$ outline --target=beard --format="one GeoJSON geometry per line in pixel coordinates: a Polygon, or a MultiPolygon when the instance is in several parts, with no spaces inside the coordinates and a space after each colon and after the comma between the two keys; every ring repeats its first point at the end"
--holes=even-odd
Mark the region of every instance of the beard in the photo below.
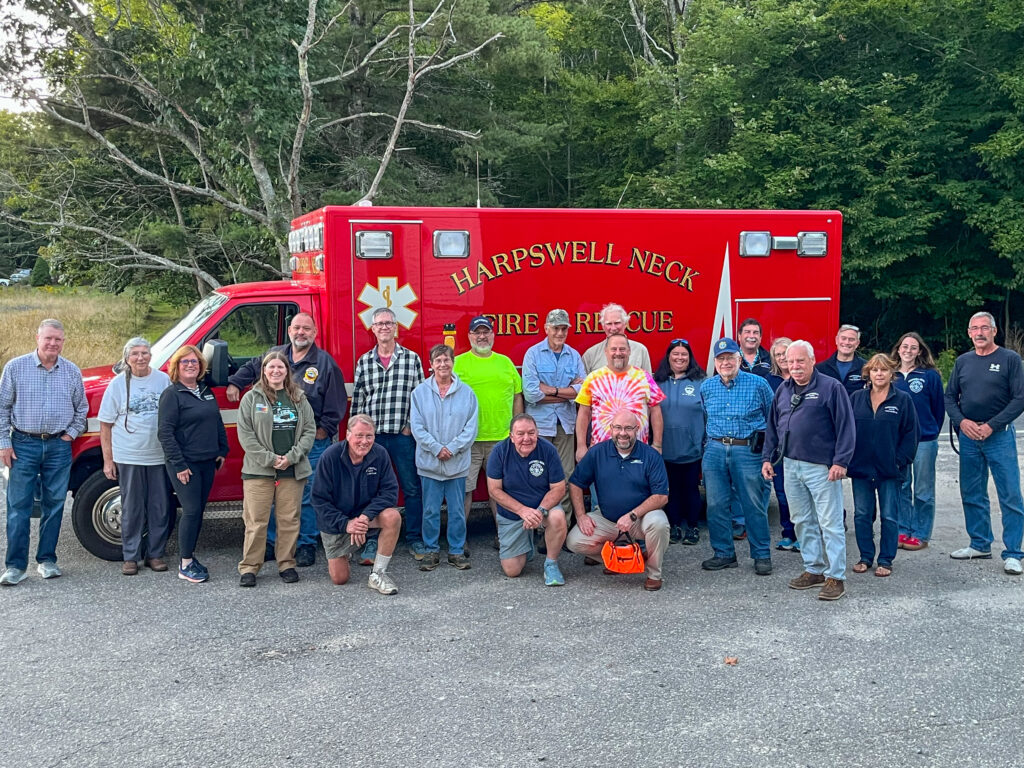
{"type": "Polygon", "coordinates": [[[489,342],[484,342],[472,341],[471,344],[472,349],[477,352],[491,352],[494,343],[489,342]]]}

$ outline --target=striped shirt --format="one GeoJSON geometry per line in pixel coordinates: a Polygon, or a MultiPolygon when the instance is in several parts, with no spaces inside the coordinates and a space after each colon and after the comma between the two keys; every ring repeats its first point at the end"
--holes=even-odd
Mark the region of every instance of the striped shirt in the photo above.
{"type": "Polygon", "coordinates": [[[72,438],[76,438],[85,431],[88,411],[81,371],[75,364],[61,356],[50,370],[46,370],[35,351],[12,359],[5,365],[0,383],[0,449],[11,448],[10,432],[12,428],[33,434],[50,434],[64,431],[72,438]]]}
{"type": "Polygon", "coordinates": [[[728,384],[724,384],[719,374],[702,382],[700,391],[707,417],[706,431],[709,438],[727,437],[745,440],[755,433],[766,429],[773,393],[765,379],[755,374],[739,371],[734,379],[728,384]]]}
{"type": "Polygon", "coordinates": [[[424,380],[422,364],[418,355],[396,343],[388,368],[383,366],[376,347],[362,355],[356,363],[351,414],[363,413],[371,417],[376,425],[376,432],[383,434],[397,434],[409,426],[412,391],[424,380]]]}

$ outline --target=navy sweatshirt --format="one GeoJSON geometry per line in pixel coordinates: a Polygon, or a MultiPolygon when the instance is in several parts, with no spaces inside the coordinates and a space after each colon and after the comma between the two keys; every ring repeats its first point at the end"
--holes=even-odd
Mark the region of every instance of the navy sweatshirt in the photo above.
{"type": "Polygon", "coordinates": [[[915,405],[920,433],[920,442],[927,442],[935,440],[941,432],[945,415],[943,387],[941,377],[935,369],[917,368],[906,375],[896,372],[895,387],[909,394],[915,405]]]}
{"type": "Polygon", "coordinates": [[[205,461],[227,456],[229,449],[225,428],[220,413],[219,406],[212,391],[205,384],[199,383],[199,398],[181,383],[173,383],[161,393],[158,408],[158,438],[162,447],[167,465],[177,474],[186,470],[190,461],[205,461]]]}
{"type": "Polygon", "coordinates": [[[762,456],[764,461],[773,461],[779,457],[774,453],[779,449],[784,450],[784,456],[794,459],[827,466],[849,467],[855,448],[855,426],[850,399],[839,381],[815,371],[803,391],[801,400],[794,410],[792,402],[797,386],[792,377],[780,384],[773,399],[767,426],[765,443],[762,456]]]}
{"type": "Polygon", "coordinates": [[[845,379],[840,376],[838,365],[838,352],[834,352],[830,357],[816,365],[816,370],[828,376],[841,382],[846,390],[851,395],[864,387],[867,382],[862,375],[863,368],[867,361],[863,358],[855,354],[845,379]]]}
{"type": "Polygon", "coordinates": [[[875,412],[872,408],[870,388],[853,393],[851,400],[856,427],[856,447],[853,459],[848,468],[850,478],[886,480],[901,477],[904,469],[913,462],[917,449],[919,430],[916,409],[910,395],[890,385],[888,395],[875,412]]]}
{"type": "Polygon", "coordinates": [[[1020,355],[999,346],[995,351],[988,355],[980,356],[973,350],[958,357],[948,382],[945,397],[945,406],[953,425],[959,429],[960,422],[965,418],[980,423],[986,423],[995,433],[1004,429],[1024,412],[1024,377],[1020,355]]]}
{"type": "Polygon", "coordinates": [[[762,347],[759,346],[754,363],[747,362],[745,355],[741,355],[740,369],[767,379],[771,373],[771,357],[769,352],[762,347]]]}
{"type": "Polygon", "coordinates": [[[341,441],[326,449],[319,460],[313,483],[311,498],[320,531],[338,535],[344,534],[348,521],[363,514],[373,521],[382,510],[398,505],[398,484],[389,455],[383,447],[375,443],[360,464],[353,464],[349,455],[347,441],[341,441]]]}

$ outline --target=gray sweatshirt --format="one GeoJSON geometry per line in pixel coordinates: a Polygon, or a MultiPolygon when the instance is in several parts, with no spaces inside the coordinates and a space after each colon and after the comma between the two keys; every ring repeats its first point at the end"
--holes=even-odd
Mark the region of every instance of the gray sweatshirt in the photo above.
{"type": "Polygon", "coordinates": [[[470,450],[476,438],[478,423],[478,402],[473,390],[453,374],[453,382],[445,397],[441,398],[435,379],[429,378],[415,388],[411,397],[410,427],[417,444],[415,461],[418,471],[421,476],[443,481],[467,476],[470,464],[470,450]],[[446,448],[454,455],[446,461],[442,461],[437,457],[442,448],[446,448]]]}

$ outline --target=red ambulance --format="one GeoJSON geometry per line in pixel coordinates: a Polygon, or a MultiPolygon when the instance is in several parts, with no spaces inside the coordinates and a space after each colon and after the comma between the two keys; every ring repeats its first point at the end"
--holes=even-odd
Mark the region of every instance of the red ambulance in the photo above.
{"type": "MultiPolygon", "coordinates": [[[[572,321],[568,342],[581,353],[602,338],[599,310],[610,301],[624,305],[630,313],[629,332],[646,344],[656,365],[672,338],[687,338],[700,359],[705,360],[715,339],[733,335],[742,319],[755,316],[762,324],[765,344],[779,335],[811,341],[820,358],[828,354],[839,322],[841,214],[835,211],[508,209],[327,206],[294,220],[289,237],[292,277],[286,280],[225,286],[207,296],[153,346],[153,366],[165,368],[170,355],[186,342],[205,350],[232,450],[213,487],[207,517],[241,516],[241,451],[235,435],[235,407],[225,396],[226,377],[248,358],[286,341],[290,317],[302,310],[316,318],[319,346],[334,356],[351,388],[356,359],[375,344],[369,326],[373,309],[387,305],[397,314],[400,343],[424,356],[431,346],[448,339],[459,353],[468,350],[468,323],[474,315],[489,314],[496,324],[495,348],[519,365],[527,348],[542,338],[544,317],[551,308],[566,308],[572,321]]],[[[74,530],[85,548],[102,559],[120,560],[120,491],[103,474],[96,412],[113,371],[103,366],[83,372],[91,410],[87,432],[75,441],[71,482],[74,530]]]]}

